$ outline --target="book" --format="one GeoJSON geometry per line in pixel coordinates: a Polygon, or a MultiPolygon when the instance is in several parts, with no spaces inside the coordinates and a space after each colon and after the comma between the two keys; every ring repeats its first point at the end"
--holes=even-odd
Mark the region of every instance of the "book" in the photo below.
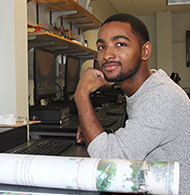
{"type": "Polygon", "coordinates": [[[34,155],[12,154],[0,153],[0,184],[7,184],[25,186],[52,188],[72,190],[96,191],[107,192],[130,193],[138,193],[166,195],[177,195],[179,190],[179,163],[177,162],[138,161],[136,160],[114,159],[110,159],[74,157],[52,156],[34,155]]]}

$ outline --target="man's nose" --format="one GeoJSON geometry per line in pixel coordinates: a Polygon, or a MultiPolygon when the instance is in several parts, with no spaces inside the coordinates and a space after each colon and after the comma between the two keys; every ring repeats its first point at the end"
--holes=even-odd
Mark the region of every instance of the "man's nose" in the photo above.
{"type": "Polygon", "coordinates": [[[106,61],[110,61],[111,59],[115,59],[116,55],[114,48],[111,47],[107,47],[104,52],[104,56],[103,56],[106,61]]]}

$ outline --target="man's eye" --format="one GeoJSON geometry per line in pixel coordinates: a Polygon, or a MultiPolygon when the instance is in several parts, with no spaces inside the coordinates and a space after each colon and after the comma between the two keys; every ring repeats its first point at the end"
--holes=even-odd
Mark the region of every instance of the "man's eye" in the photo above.
{"type": "Polygon", "coordinates": [[[117,46],[122,47],[122,46],[126,46],[126,44],[124,43],[117,43],[117,46]]]}
{"type": "Polygon", "coordinates": [[[105,48],[105,46],[101,45],[102,46],[98,46],[98,50],[101,50],[105,48]]]}

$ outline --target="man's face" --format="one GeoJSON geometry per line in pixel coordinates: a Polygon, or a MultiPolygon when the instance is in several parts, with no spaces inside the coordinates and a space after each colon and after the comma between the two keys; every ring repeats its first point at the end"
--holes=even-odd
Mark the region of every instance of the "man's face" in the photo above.
{"type": "Polygon", "coordinates": [[[101,69],[105,76],[106,80],[113,82],[120,82],[132,77],[138,72],[139,67],[141,63],[141,49],[137,38],[131,31],[131,25],[127,23],[121,22],[114,22],[116,21],[104,24],[100,31],[98,35],[97,45],[98,51],[98,59],[101,69]]]}

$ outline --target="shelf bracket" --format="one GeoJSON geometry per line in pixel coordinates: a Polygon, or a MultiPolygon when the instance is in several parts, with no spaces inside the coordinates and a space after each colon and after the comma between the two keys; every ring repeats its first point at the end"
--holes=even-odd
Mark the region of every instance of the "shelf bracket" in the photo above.
{"type": "Polygon", "coordinates": [[[47,10],[47,6],[52,6],[53,5],[58,6],[62,4],[62,5],[66,5],[66,2],[64,1],[60,2],[50,3],[39,4],[39,16],[41,16],[44,11],[47,10]]]}
{"type": "Polygon", "coordinates": [[[69,49],[70,50],[66,50],[66,52],[63,53],[70,55],[68,54],[72,54],[79,51],[77,50],[79,49],[69,49]]]}
{"type": "Polygon", "coordinates": [[[35,40],[36,39],[36,35],[29,35],[28,38],[28,40],[35,40]]]}
{"type": "Polygon", "coordinates": [[[94,54],[87,54],[89,55],[80,56],[80,59],[94,59],[95,55],[94,57],[94,54]]]}
{"type": "Polygon", "coordinates": [[[82,52],[78,53],[69,54],[72,56],[80,56],[78,57],[82,56],[86,56],[87,54],[87,52],[82,52]]]}
{"type": "Polygon", "coordinates": [[[95,59],[95,55],[91,54],[87,55],[78,57],[80,58],[80,62],[81,66],[85,63],[83,62],[87,62],[86,61],[95,59]]]}
{"type": "Polygon", "coordinates": [[[43,42],[38,41],[40,42],[29,42],[29,45],[32,46],[41,46],[42,47],[52,45],[54,44],[54,41],[49,41],[45,42],[41,41],[43,42]]]}
{"type": "Polygon", "coordinates": [[[78,51],[78,49],[64,49],[62,50],[56,50],[55,52],[56,56],[60,54],[65,54],[69,55],[72,54],[76,54],[74,53],[78,51]]]}
{"type": "Polygon", "coordinates": [[[81,34],[82,34],[87,31],[90,30],[96,30],[100,28],[101,27],[83,27],[85,28],[81,28],[81,34]]]}
{"type": "Polygon", "coordinates": [[[85,23],[77,24],[73,24],[73,31],[74,33],[76,29],[81,27],[82,26],[90,26],[94,25],[93,21],[92,23],[85,23]]]}
{"type": "Polygon", "coordinates": [[[47,49],[55,51],[58,50],[64,50],[68,48],[68,46],[52,46],[48,47],[44,47],[47,49]]]}
{"type": "Polygon", "coordinates": [[[75,21],[85,20],[87,18],[85,17],[80,17],[76,18],[64,19],[64,24],[66,27],[66,25],[75,21]]]}
{"type": "Polygon", "coordinates": [[[57,12],[52,12],[52,23],[53,25],[56,20],[58,18],[62,16],[67,15],[76,14],[77,12],[77,10],[71,10],[67,11],[63,11],[57,12]]]}

